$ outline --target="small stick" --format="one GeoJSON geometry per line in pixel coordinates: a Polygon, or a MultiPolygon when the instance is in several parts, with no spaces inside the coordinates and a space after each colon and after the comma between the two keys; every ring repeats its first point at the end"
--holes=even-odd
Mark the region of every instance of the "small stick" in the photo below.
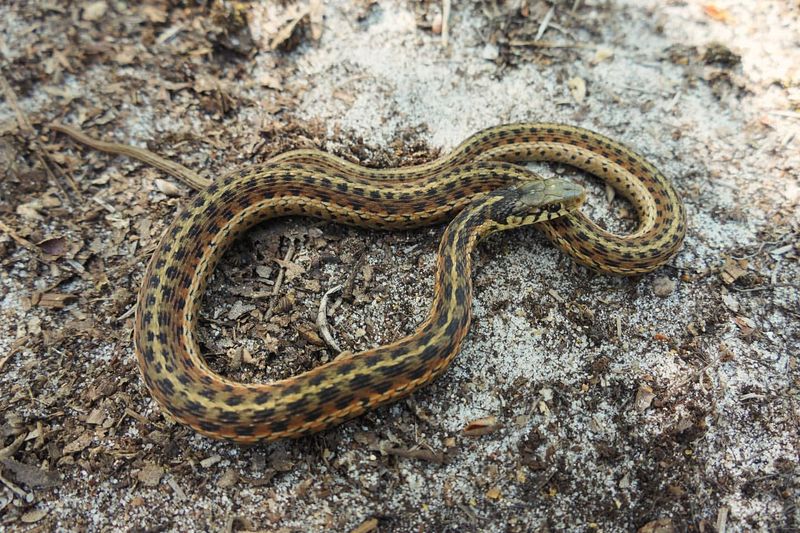
{"type": "Polygon", "coordinates": [[[533,41],[539,41],[542,37],[546,31],[551,20],[554,14],[555,8],[554,4],[548,11],[541,22],[536,35],[533,41]]]}
{"type": "Polygon", "coordinates": [[[342,293],[342,297],[347,300],[351,299],[355,279],[361,266],[363,265],[366,257],[366,250],[362,249],[344,283],[342,293]]]}
{"type": "Polygon", "coordinates": [[[321,299],[317,316],[316,323],[322,338],[331,349],[338,353],[342,352],[332,335],[328,327],[327,318],[327,306],[329,297],[333,294],[342,290],[343,285],[339,284],[327,291],[321,299]]]}
{"type": "MultiPolygon", "coordinates": [[[[276,296],[280,290],[284,279],[286,268],[282,266],[281,267],[272,292],[272,296],[276,296]]],[[[294,240],[295,239],[291,238],[287,251],[283,259],[284,263],[289,262],[292,260],[295,251],[294,240]]]]}
{"type": "MultiPolygon", "coordinates": [[[[278,301],[276,297],[283,283],[285,275],[286,267],[281,266],[271,294],[273,298],[267,311],[266,318],[268,320],[273,316],[275,307],[278,301]]],[[[283,260],[284,263],[291,261],[292,258],[295,252],[294,238],[291,238],[288,248],[283,260]]]]}

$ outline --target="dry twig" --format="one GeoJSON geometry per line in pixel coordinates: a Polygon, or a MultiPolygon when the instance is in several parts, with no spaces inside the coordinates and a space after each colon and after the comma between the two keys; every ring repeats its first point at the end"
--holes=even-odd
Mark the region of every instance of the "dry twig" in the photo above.
{"type": "Polygon", "coordinates": [[[338,353],[342,352],[332,335],[328,327],[327,318],[327,304],[330,296],[335,293],[342,290],[343,285],[340,284],[332,288],[325,293],[321,299],[317,316],[316,323],[322,338],[329,347],[338,353]]]}

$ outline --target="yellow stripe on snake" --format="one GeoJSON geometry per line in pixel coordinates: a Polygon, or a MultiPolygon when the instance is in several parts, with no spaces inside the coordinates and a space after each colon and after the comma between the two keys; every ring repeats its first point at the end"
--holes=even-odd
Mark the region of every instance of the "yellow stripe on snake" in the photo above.
{"type": "Polygon", "coordinates": [[[211,182],[186,168],[141,149],[97,141],[66,125],[50,126],[98,150],[127,155],[150,164],[200,190],[169,227],[150,260],[138,298],[134,335],[136,352],[145,384],[162,408],[174,418],[207,436],[244,443],[299,436],[323,430],[378,406],[402,398],[440,375],[459,351],[471,321],[471,253],[478,241],[490,233],[534,223],[554,243],[580,263],[605,273],[632,275],[650,272],[675,255],[685,235],[685,211],[679,196],[665,177],[641,156],[611,139],[584,129],[559,124],[524,123],[499,126],[475,134],[447,155],[424,165],[384,170],[367,169],[314,149],[286,152],[262,164],[255,164],[211,182]],[[421,227],[452,219],[442,237],[438,252],[433,303],[428,316],[412,334],[393,343],[353,354],[346,354],[298,376],[265,384],[241,384],[214,374],[202,357],[195,335],[199,304],[208,280],[222,254],[237,237],[259,221],[286,215],[310,216],[362,227],[393,229],[421,227]],[[558,162],[577,167],[602,179],[631,202],[640,220],[636,231],[620,237],[603,230],[577,210],[585,198],[582,188],[562,179],[545,180],[515,163],[532,161],[558,162]]]}

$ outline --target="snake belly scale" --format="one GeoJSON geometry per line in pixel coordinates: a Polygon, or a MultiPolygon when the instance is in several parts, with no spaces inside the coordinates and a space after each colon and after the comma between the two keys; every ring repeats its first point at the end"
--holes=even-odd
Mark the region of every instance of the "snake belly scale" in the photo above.
{"type": "Polygon", "coordinates": [[[299,436],[323,430],[375,407],[405,396],[440,375],[458,352],[469,327],[471,315],[471,252],[479,239],[492,232],[534,223],[559,247],[580,262],[602,272],[629,275],[652,271],[675,254],[685,234],[685,210],[676,192],[664,176],[639,155],[620,144],[588,130],[557,124],[531,123],[494,127],[472,136],[446,156],[425,165],[385,170],[370,170],[315,150],[298,150],[280,155],[265,164],[249,166],[210,183],[186,168],[139,149],[95,141],[64,125],[52,127],[98,149],[137,157],[201,190],[169,227],[149,262],[137,303],[134,338],[139,365],[147,387],[164,410],[179,421],[208,436],[244,443],[299,436]],[[413,334],[388,345],[338,357],[331,362],[294,377],[266,384],[243,384],[218,376],[206,365],[194,336],[199,303],[211,272],[227,247],[248,228],[262,220],[287,215],[306,215],[358,226],[390,229],[418,227],[452,219],[440,242],[433,303],[428,317],[413,334]],[[610,235],[576,210],[585,198],[581,188],[562,179],[541,180],[513,161],[561,161],[593,174],[610,184],[634,205],[639,219],[637,230],[626,236],[610,235]]]}

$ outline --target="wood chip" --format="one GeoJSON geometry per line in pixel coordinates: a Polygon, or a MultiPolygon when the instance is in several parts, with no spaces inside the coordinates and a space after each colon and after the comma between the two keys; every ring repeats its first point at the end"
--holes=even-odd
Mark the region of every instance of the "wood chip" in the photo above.
{"type": "Polygon", "coordinates": [[[490,416],[470,421],[463,430],[464,435],[473,437],[485,435],[495,431],[501,427],[497,422],[496,416],[490,416]]]}
{"type": "Polygon", "coordinates": [[[323,30],[324,4],[322,0],[310,0],[309,5],[309,16],[311,35],[312,40],[319,41],[321,37],[323,30]]]}
{"type": "Polygon", "coordinates": [[[378,529],[379,522],[377,518],[371,518],[361,523],[361,524],[349,532],[351,533],[371,533],[377,531],[378,529]]]}
{"type": "Polygon", "coordinates": [[[652,402],[656,397],[651,387],[645,384],[642,384],[637,391],[635,401],[635,407],[638,412],[642,412],[649,408],[652,402]]]}
{"type": "Polygon", "coordinates": [[[78,297],[72,294],[58,293],[52,293],[48,292],[48,293],[41,294],[32,299],[32,303],[41,307],[55,309],[62,309],[66,306],[78,301],[78,297]]]}
{"type": "Polygon", "coordinates": [[[139,471],[136,478],[144,485],[150,487],[154,487],[158,485],[165,472],[164,468],[156,464],[148,464],[139,471]]]}
{"type": "Polygon", "coordinates": [[[228,488],[234,486],[239,480],[239,476],[238,471],[234,468],[228,468],[222,475],[216,485],[221,488],[228,488]]]}
{"type": "Polygon", "coordinates": [[[326,344],[323,340],[317,333],[312,326],[305,324],[298,324],[294,326],[296,330],[300,335],[301,337],[309,343],[316,346],[325,346],[326,344]]]}
{"type": "Polygon", "coordinates": [[[306,272],[306,269],[302,266],[298,264],[291,261],[276,258],[272,260],[280,266],[285,269],[285,281],[289,282],[306,272]]]}
{"type": "Polygon", "coordinates": [[[747,317],[743,316],[738,316],[734,318],[734,321],[740,329],[743,334],[747,336],[753,333],[757,328],[757,326],[753,320],[747,317]]]}
{"type": "Polygon", "coordinates": [[[219,462],[222,459],[220,455],[215,454],[207,458],[200,461],[200,465],[204,468],[208,468],[219,462]]]}
{"type": "Polygon", "coordinates": [[[24,513],[19,519],[24,523],[33,523],[37,522],[43,518],[49,513],[49,509],[37,509],[24,513]]]}
{"type": "Polygon", "coordinates": [[[108,4],[103,0],[91,2],[84,6],[82,16],[83,20],[90,21],[98,21],[103,17],[108,9],[108,4]]]}
{"type": "Polygon", "coordinates": [[[159,191],[166,195],[170,197],[177,197],[182,196],[180,189],[173,183],[169,181],[162,179],[155,179],[154,184],[159,191]]]}
{"type": "Polygon", "coordinates": [[[613,58],[614,54],[614,50],[607,48],[598,48],[590,62],[591,65],[595,65],[600,63],[608,59],[613,58]]]}
{"type": "Polygon", "coordinates": [[[29,488],[46,488],[58,486],[62,483],[58,473],[38,468],[38,467],[22,463],[12,458],[0,461],[13,475],[13,480],[29,488]]]}
{"type": "Polygon", "coordinates": [[[573,77],[567,81],[567,85],[574,100],[579,104],[583,103],[585,99],[587,91],[586,83],[584,79],[579,77],[573,77]]]}
{"type": "Polygon", "coordinates": [[[245,314],[257,308],[256,306],[251,304],[244,304],[241,300],[237,300],[230,308],[227,314],[227,318],[230,320],[235,320],[245,314]]]}
{"type": "Polygon", "coordinates": [[[638,530],[637,533],[673,533],[675,529],[671,519],[667,518],[662,518],[647,523],[638,530]]]}
{"type": "Polygon", "coordinates": [[[726,258],[725,262],[722,268],[721,275],[722,280],[726,285],[730,285],[740,278],[747,274],[747,260],[737,260],[730,258],[726,258]]]}
{"type": "Polygon", "coordinates": [[[88,447],[91,442],[93,438],[93,433],[87,431],[78,436],[77,438],[71,441],[66,444],[63,450],[63,454],[67,455],[79,452],[83,450],[88,447]]]}

